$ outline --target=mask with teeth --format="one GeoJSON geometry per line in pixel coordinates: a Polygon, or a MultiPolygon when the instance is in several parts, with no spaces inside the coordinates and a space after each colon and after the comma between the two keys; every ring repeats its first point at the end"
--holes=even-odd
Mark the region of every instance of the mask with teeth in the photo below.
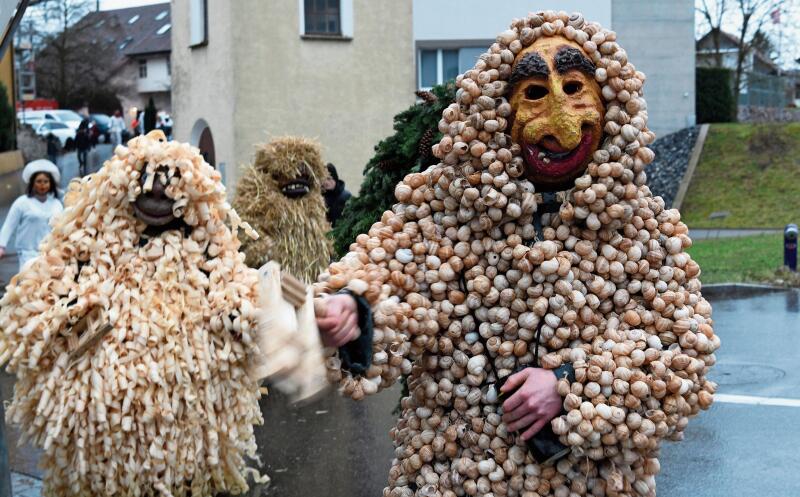
{"type": "Polygon", "coordinates": [[[521,146],[526,176],[535,186],[537,191],[555,191],[570,188],[576,178],[584,172],[602,138],[602,124],[603,106],[600,88],[594,77],[595,66],[578,44],[562,36],[542,37],[516,55],[513,65],[511,79],[512,88],[509,98],[513,113],[511,128],[511,139],[521,146]]]}
{"type": "Polygon", "coordinates": [[[261,237],[258,241],[243,240],[243,249],[247,255],[246,262],[252,267],[259,267],[270,259],[279,262],[283,268],[307,282],[314,281],[330,261],[332,246],[326,235],[330,228],[326,218],[326,210],[320,184],[328,174],[321,157],[319,144],[311,140],[297,137],[281,137],[257,148],[254,162],[244,170],[237,184],[237,189],[233,204],[242,219],[250,223],[261,237]]]}

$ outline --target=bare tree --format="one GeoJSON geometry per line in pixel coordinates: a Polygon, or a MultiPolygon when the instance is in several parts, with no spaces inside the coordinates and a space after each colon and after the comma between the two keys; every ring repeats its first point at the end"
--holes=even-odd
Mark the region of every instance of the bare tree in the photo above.
{"type": "Polygon", "coordinates": [[[61,107],[73,107],[81,105],[91,95],[99,91],[113,90],[111,84],[117,56],[116,42],[112,30],[102,22],[102,14],[91,14],[95,6],[94,0],[43,0],[39,6],[41,10],[37,20],[45,34],[41,41],[40,49],[37,54],[36,73],[38,93],[44,96],[56,99],[61,107]]]}
{"type": "Polygon", "coordinates": [[[708,25],[709,30],[714,48],[714,57],[715,67],[722,67],[721,41],[722,25],[728,6],[726,0],[702,0],[700,4],[696,8],[697,11],[708,25]]]}
{"type": "Polygon", "coordinates": [[[734,87],[737,91],[741,91],[743,75],[747,58],[753,50],[751,33],[755,34],[763,31],[763,27],[765,22],[772,12],[782,7],[786,0],[737,0],[738,13],[741,17],[741,22],[738,31],[738,48],[734,87]]]}

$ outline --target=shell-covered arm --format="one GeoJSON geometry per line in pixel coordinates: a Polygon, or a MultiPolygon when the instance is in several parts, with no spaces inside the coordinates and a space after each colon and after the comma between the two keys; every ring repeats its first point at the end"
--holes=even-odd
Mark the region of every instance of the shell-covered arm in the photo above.
{"type": "Polygon", "coordinates": [[[712,330],[711,306],[700,294],[699,267],[684,250],[692,245],[677,210],[664,210],[656,218],[661,236],[645,241],[637,240],[627,245],[580,243],[575,250],[583,257],[609,269],[608,274],[587,277],[583,287],[588,292],[573,291],[570,299],[577,311],[580,346],[547,355],[542,362],[553,367],[561,362],[572,362],[576,375],[576,382],[559,381],[559,392],[564,398],[565,414],[552,420],[553,431],[573,449],[573,455],[597,460],[609,459],[619,468],[630,468],[605,478],[615,492],[638,485],[637,494],[654,495],[654,476],[658,471],[657,452],[661,439],[681,440],[689,418],[710,407],[716,387],[706,376],[715,359],[714,353],[721,343],[712,330]],[[623,279],[608,261],[622,262],[619,267],[629,274],[623,279]],[[595,311],[599,309],[613,309],[604,319],[595,311]]]}
{"type": "Polygon", "coordinates": [[[439,326],[436,313],[427,297],[428,287],[423,272],[414,261],[426,252],[417,222],[406,220],[404,215],[386,210],[380,222],[374,224],[367,234],[359,235],[347,254],[339,261],[332,264],[316,286],[317,294],[333,294],[345,289],[370,306],[373,326],[371,347],[372,351],[371,365],[364,371],[357,372],[343,367],[342,351],[332,351],[327,361],[330,381],[339,384],[345,394],[357,399],[391,385],[402,375],[410,373],[412,361],[419,357],[424,350],[435,347],[439,326]]]}

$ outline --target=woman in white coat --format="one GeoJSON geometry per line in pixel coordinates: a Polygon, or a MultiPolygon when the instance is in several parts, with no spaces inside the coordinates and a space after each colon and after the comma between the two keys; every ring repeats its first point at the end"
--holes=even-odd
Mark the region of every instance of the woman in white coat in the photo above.
{"type": "Polygon", "coordinates": [[[19,260],[20,270],[28,262],[37,256],[39,244],[51,230],[50,223],[52,217],[62,212],[63,206],[58,196],[57,186],[60,181],[60,173],[56,165],[45,159],[33,161],[26,165],[23,171],[23,180],[26,184],[26,193],[15,200],[11,207],[0,232],[0,259],[5,255],[7,246],[12,235],[16,235],[15,242],[19,260]]]}

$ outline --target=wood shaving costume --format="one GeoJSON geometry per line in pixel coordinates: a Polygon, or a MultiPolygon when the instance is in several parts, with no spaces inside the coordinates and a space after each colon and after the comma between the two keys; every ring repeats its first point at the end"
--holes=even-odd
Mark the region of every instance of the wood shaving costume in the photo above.
{"type": "Polygon", "coordinates": [[[321,157],[319,144],[311,140],[298,137],[280,137],[258,148],[254,163],[245,169],[239,180],[233,205],[242,218],[253,226],[260,236],[258,240],[243,240],[243,249],[247,255],[246,262],[253,267],[259,267],[268,261],[277,261],[283,270],[307,282],[315,281],[330,263],[332,252],[332,242],[326,237],[331,228],[327,221],[325,204],[321,191],[321,184],[328,174],[321,157]]]}
{"type": "Polygon", "coordinates": [[[8,420],[20,426],[24,437],[43,450],[44,496],[106,495],[111,496],[206,496],[224,492],[236,494],[246,491],[247,459],[257,454],[253,425],[262,423],[258,383],[247,374],[248,363],[258,351],[254,344],[258,273],[245,265],[236,233],[240,226],[252,232],[227,204],[219,173],[203,161],[197,150],[184,143],[166,142],[162,132],[155,131],[119,147],[100,171],[71,186],[67,209],[56,220],[36,259],[12,280],[0,304],[0,360],[17,379],[13,399],[7,411],[8,420]],[[86,339],[91,333],[101,333],[87,344],[86,339]]]}
{"type": "Polygon", "coordinates": [[[489,495],[502,496],[654,496],[661,439],[680,440],[689,418],[710,406],[715,386],[706,376],[720,342],[712,331],[711,308],[700,292],[699,267],[684,250],[692,244],[677,210],[670,209],[646,187],[645,167],[653,158],[642,87],[645,77],[629,62],[614,33],[575,14],[547,11],[514,21],[469,71],[457,77],[457,101],[444,110],[438,129],[445,135],[432,149],[441,162],[421,173],[409,174],[394,190],[398,203],[352,245],[349,253],[322,277],[317,290],[324,294],[349,289],[372,314],[360,310],[362,332],[375,327],[366,348],[354,341],[328,360],[329,377],[355,400],[392,384],[406,374],[410,395],[402,400],[403,413],[391,433],[396,449],[384,497],[489,495]],[[534,451],[502,423],[498,385],[512,373],[528,366],[559,370],[558,376],[564,411],[549,424],[562,450],[534,451]]]}

